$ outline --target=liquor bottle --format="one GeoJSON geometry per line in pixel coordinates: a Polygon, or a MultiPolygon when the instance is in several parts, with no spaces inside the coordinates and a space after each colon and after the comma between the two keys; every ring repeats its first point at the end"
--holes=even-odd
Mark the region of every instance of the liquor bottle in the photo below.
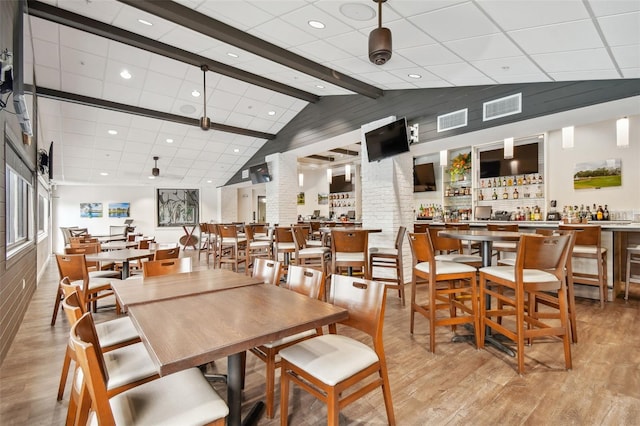
{"type": "Polygon", "coordinates": [[[586,212],[585,211],[584,206],[585,205],[581,204],[579,212],[579,216],[578,216],[581,221],[585,216],[586,212]]]}
{"type": "Polygon", "coordinates": [[[534,211],[534,216],[533,220],[536,221],[540,221],[542,217],[541,212],[541,208],[540,210],[539,206],[535,206],[534,211]]]}
{"type": "Polygon", "coordinates": [[[515,188],[513,192],[513,199],[517,199],[519,198],[519,194],[517,188],[515,188]]]}
{"type": "Polygon", "coordinates": [[[593,205],[592,214],[592,220],[597,220],[597,210],[595,202],[593,205]]]}
{"type": "Polygon", "coordinates": [[[492,200],[497,200],[498,198],[498,196],[496,190],[494,189],[492,196],[492,200]]]}
{"type": "Polygon", "coordinates": [[[543,184],[543,177],[541,173],[539,176],[538,174],[538,183],[539,185],[543,184]]]}
{"type": "Polygon", "coordinates": [[[504,199],[508,199],[509,197],[507,190],[508,189],[503,189],[503,193],[502,198],[504,199]]]}
{"type": "Polygon", "coordinates": [[[518,185],[522,185],[523,183],[523,181],[522,176],[518,176],[517,183],[518,185]]]}
{"type": "Polygon", "coordinates": [[[529,221],[531,218],[531,212],[529,207],[527,206],[525,210],[524,219],[525,221],[529,221]]]}
{"type": "Polygon", "coordinates": [[[423,204],[421,204],[419,210],[419,217],[424,217],[424,208],[423,204]]]}
{"type": "Polygon", "coordinates": [[[513,186],[513,179],[510,175],[507,182],[508,187],[509,186],[513,186]]]}
{"type": "Polygon", "coordinates": [[[587,204],[584,217],[588,220],[592,220],[592,214],[590,210],[590,208],[587,204]]]}
{"type": "Polygon", "coordinates": [[[507,186],[507,182],[506,177],[503,177],[502,180],[502,186],[505,187],[507,186]]]}
{"type": "Polygon", "coordinates": [[[484,199],[483,191],[481,191],[483,190],[479,191],[478,199],[479,201],[483,201],[484,199]]]}
{"type": "Polygon", "coordinates": [[[484,188],[485,186],[485,180],[483,179],[480,180],[481,184],[481,187],[484,188]]]}
{"type": "Polygon", "coordinates": [[[531,184],[531,175],[527,175],[526,180],[526,184],[529,185],[531,184]]]}
{"type": "Polygon", "coordinates": [[[499,177],[497,181],[497,186],[500,187],[502,186],[501,180],[499,177]]]}
{"type": "Polygon", "coordinates": [[[600,206],[602,205],[598,206],[597,215],[597,220],[599,221],[603,220],[604,214],[604,212],[602,206],[600,206]]]}
{"type": "Polygon", "coordinates": [[[490,188],[492,187],[492,183],[491,179],[488,179],[487,185],[489,189],[490,188]]]}
{"type": "Polygon", "coordinates": [[[610,215],[608,210],[608,206],[606,204],[604,209],[603,216],[603,220],[609,220],[610,215]]]}

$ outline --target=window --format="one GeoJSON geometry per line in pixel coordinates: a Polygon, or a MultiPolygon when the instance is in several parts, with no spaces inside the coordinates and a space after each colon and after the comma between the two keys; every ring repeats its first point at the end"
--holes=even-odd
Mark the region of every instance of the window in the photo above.
{"type": "Polygon", "coordinates": [[[6,174],[7,178],[6,186],[7,218],[6,227],[7,225],[7,239],[6,243],[8,252],[32,239],[32,227],[30,221],[33,209],[32,205],[33,193],[32,185],[15,171],[11,167],[7,166],[6,174]]]}

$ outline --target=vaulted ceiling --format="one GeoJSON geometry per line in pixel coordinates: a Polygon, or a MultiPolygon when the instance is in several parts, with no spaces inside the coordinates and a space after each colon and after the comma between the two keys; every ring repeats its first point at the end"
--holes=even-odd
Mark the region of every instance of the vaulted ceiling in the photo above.
{"type": "Polygon", "coordinates": [[[304,108],[322,97],[357,93],[375,99],[389,90],[537,82],[640,78],[640,3],[636,0],[429,0],[387,0],[382,6],[382,22],[393,34],[393,57],[381,67],[368,61],[368,35],[377,25],[377,4],[371,0],[228,0],[182,0],[178,1],[124,0],[30,0],[24,26],[26,67],[34,66],[36,80],[26,75],[26,83],[37,87],[39,112],[39,143],[44,147],[54,141],[54,179],[58,184],[222,185],[304,108]],[[211,130],[203,131],[198,124],[206,103],[206,114],[212,121],[211,130]],[[150,180],[153,156],[159,156],[160,177],[150,180]],[[324,28],[313,28],[312,21],[323,23],[324,28]]]}

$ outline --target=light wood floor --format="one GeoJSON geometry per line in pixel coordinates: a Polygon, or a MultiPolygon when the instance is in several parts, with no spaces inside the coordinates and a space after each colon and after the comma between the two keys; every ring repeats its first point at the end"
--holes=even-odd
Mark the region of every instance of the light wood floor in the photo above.
{"type": "MultiPolygon", "coordinates": [[[[394,292],[388,294],[385,328],[385,344],[397,425],[515,425],[519,424],[538,425],[639,425],[640,418],[640,286],[634,286],[628,302],[618,299],[601,310],[597,301],[578,299],[578,316],[579,344],[572,345],[573,371],[564,371],[561,343],[552,341],[541,341],[526,349],[526,374],[520,377],[515,371],[515,360],[492,349],[478,351],[468,343],[450,343],[451,333],[448,328],[438,329],[436,355],[427,352],[428,324],[422,317],[417,317],[416,335],[409,335],[409,308],[402,308],[394,292]]],[[[57,386],[69,327],[62,312],[54,328],[49,325],[58,278],[55,263],[51,262],[43,276],[27,312],[25,319],[7,357],[0,368],[0,425],[58,425],[64,422],[68,399],[68,388],[63,402],[56,402],[57,386]]],[[[384,405],[380,392],[375,391],[342,411],[340,423],[344,425],[386,425],[384,405]]],[[[291,394],[290,425],[324,425],[326,412],[323,405],[295,387],[291,394]]],[[[248,355],[245,410],[264,395],[264,365],[252,355],[248,355]]],[[[115,314],[111,309],[96,314],[97,321],[112,318],[115,314]]],[[[274,420],[262,419],[261,425],[279,425],[279,410],[274,420]]],[[[217,369],[225,370],[225,359],[215,363],[217,369]]],[[[223,387],[214,386],[226,397],[223,387]]]]}

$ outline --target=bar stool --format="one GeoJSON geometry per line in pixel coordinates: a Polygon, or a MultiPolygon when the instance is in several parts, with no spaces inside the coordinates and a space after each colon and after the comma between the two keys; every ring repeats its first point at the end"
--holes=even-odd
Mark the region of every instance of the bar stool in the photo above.
{"type": "Polygon", "coordinates": [[[626,276],[625,287],[625,300],[628,300],[629,284],[632,283],[640,284],[640,276],[631,276],[631,270],[632,264],[636,264],[640,265],[640,245],[633,247],[628,247],[627,250],[626,276]]]}
{"type": "MultiPolygon", "coordinates": [[[[493,250],[497,257],[498,262],[500,259],[500,253],[517,253],[517,243],[513,242],[505,242],[497,241],[493,243],[493,250]]],[[[487,231],[499,231],[518,232],[519,228],[518,224],[487,224],[487,231]]]]}
{"type": "Polygon", "coordinates": [[[368,275],[369,271],[367,254],[368,250],[368,231],[364,230],[349,230],[333,229],[331,235],[332,273],[336,274],[340,273],[341,268],[348,268],[348,275],[352,275],[353,268],[361,268],[365,279],[369,279],[368,275]]]}
{"type": "Polygon", "coordinates": [[[372,280],[386,283],[387,289],[397,289],[401,302],[402,306],[405,306],[404,278],[402,257],[403,259],[402,248],[403,242],[406,231],[406,227],[400,226],[397,233],[394,247],[373,247],[369,248],[369,275],[372,280]],[[390,277],[374,276],[374,267],[378,268],[395,269],[395,277],[390,277]]]}
{"type": "Polygon", "coordinates": [[[292,228],[290,227],[276,227],[274,233],[275,242],[274,249],[274,260],[278,260],[281,253],[283,256],[284,264],[284,268],[287,269],[289,264],[290,260],[291,253],[295,253],[295,244],[293,239],[292,228]]]}

